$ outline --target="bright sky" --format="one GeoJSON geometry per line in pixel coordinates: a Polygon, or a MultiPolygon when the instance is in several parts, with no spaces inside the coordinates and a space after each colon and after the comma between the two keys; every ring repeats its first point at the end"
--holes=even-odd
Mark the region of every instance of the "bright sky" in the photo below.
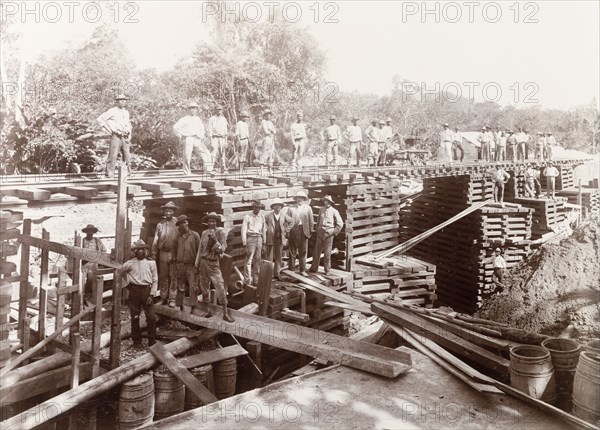
{"type": "MultiPolygon", "coordinates": [[[[477,101],[499,99],[499,103],[523,106],[540,103],[543,107],[566,109],[589,102],[595,97],[600,103],[600,14],[598,1],[473,1],[440,2],[434,1],[344,1],[333,2],[301,1],[286,7],[285,18],[293,21],[300,12],[298,25],[307,26],[326,51],[328,58],[328,80],[336,83],[340,90],[384,95],[390,92],[392,77],[397,74],[408,81],[425,86],[428,90],[445,89],[448,99],[457,92],[464,98],[472,94],[477,101]]],[[[102,10],[102,20],[117,21],[124,39],[140,67],[169,68],[179,57],[188,53],[197,42],[207,37],[206,15],[215,10],[215,2],[189,1],[138,1],[134,2],[109,3],[114,7],[102,10]]],[[[27,30],[24,49],[30,56],[60,46],[65,40],[75,44],[91,34],[97,12],[90,1],[79,2],[71,11],[73,23],[69,22],[68,2],[30,2],[28,7],[34,11],[32,4],[39,3],[39,11],[20,18],[27,30]],[[61,5],[61,16],[57,20],[57,9],[48,3],[61,5]]],[[[275,3],[275,17],[282,18],[285,2],[236,2],[239,16],[254,20],[258,13],[268,17],[270,3],[275,3]]],[[[21,7],[22,2],[4,2],[3,15],[21,7]]]]}

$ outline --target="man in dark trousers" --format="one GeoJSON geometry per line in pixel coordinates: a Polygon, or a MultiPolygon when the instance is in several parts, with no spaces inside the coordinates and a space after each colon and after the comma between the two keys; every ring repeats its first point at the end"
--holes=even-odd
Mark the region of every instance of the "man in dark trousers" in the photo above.
{"type": "Polygon", "coordinates": [[[158,223],[152,244],[151,253],[152,257],[157,263],[159,278],[159,285],[161,304],[168,304],[169,300],[175,302],[177,289],[172,287],[170,270],[171,272],[172,251],[178,232],[178,228],[176,225],[176,219],[173,218],[174,212],[179,208],[171,201],[161,207],[164,218],[158,223]]]}
{"type": "Polygon", "coordinates": [[[320,208],[317,225],[317,234],[316,243],[314,248],[313,259],[310,272],[318,272],[319,263],[321,252],[324,252],[324,271],[325,275],[329,275],[331,268],[331,254],[334,236],[340,233],[344,226],[344,222],[337,209],[332,207],[333,203],[332,197],[328,195],[323,198],[324,207],[320,208]]]}
{"type": "Polygon", "coordinates": [[[148,340],[148,345],[151,346],[156,342],[156,316],[154,310],[154,298],[158,289],[158,277],[156,263],[152,260],[148,258],[148,247],[143,240],[139,240],[133,244],[131,248],[135,253],[135,258],[124,263],[122,267],[122,271],[129,293],[129,303],[131,319],[131,331],[134,347],[138,348],[142,347],[142,339],[139,318],[143,307],[147,322],[148,340]]]}
{"type": "Polygon", "coordinates": [[[176,225],[178,226],[179,232],[177,238],[174,242],[173,251],[173,259],[171,263],[175,265],[174,272],[174,276],[178,291],[175,302],[170,301],[168,306],[173,307],[177,305],[182,307],[186,289],[186,284],[192,307],[197,306],[197,279],[196,258],[198,253],[200,242],[200,238],[199,234],[189,228],[189,218],[185,215],[180,215],[177,219],[176,225]]]}
{"type": "Polygon", "coordinates": [[[87,250],[86,254],[90,259],[91,261],[86,260],[82,261],[81,271],[82,275],[81,281],[83,285],[84,301],[90,303],[93,292],[93,282],[97,275],[98,265],[95,261],[96,253],[106,253],[106,248],[100,239],[93,235],[98,232],[98,228],[91,224],[89,224],[81,230],[87,235],[82,240],[81,247],[87,250]]]}
{"type": "MultiPolygon", "coordinates": [[[[218,302],[223,306],[223,320],[227,322],[235,322],[234,318],[229,314],[227,306],[227,294],[223,277],[220,268],[219,261],[223,255],[227,247],[227,234],[223,228],[217,226],[217,222],[220,221],[220,216],[214,212],[211,212],[202,219],[209,226],[202,234],[200,238],[200,244],[195,263],[198,271],[201,291],[202,291],[202,299],[205,304],[209,305],[209,284],[212,283],[216,290],[218,302]]],[[[209,308],[204,316],[207,319],[213,315],[209,308]]]]}
{"type": "Polygon", "coordinates": [[[271,205],[272,211],[265,216],[266,233],[265,250],[265,258],[270,261],[274,261],[274,278],[281,280],[280,272],[282,263],[282,251],[287,242],[287,238],[294,224],[294,219],[287,215],[287,211],[282,211],[284,204],[281,199],[276,198],[271,205]]]}
{"type": "Polygon", "coordinates": [[[295,204],[287,208],[287,215],[294,219],[294,225],[289,234],[289,250],[290,254],[288,267],[290,271],[295,271],[295,261],[297,257],[299,261],[299,273],[304,276],[309,276],[306,272],[306,257],[308,246],[308,240],[311,234],[314,230],[314,219],[312,209],[308,203],[308,198],[305,192],[299,190],[294,198],[295,204]]]}

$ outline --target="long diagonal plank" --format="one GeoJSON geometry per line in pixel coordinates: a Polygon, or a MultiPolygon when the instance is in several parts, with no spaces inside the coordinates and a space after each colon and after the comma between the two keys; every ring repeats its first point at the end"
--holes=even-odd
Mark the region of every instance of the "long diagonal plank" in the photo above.
{"type": "Polygon", "coordinates": [[[203,402],[206,404],[212,403],[218,401],[217,397],[213,394],[179,362],[177,360],[161,343],[156,343],[149,348],[150,352],[170,370],[179,380],[203,402]]]}
{"type": "Polygon", "coordinates": [[[193,368],[210,364],[232,358],[235,358],[239,356],[247,355],[249,353],[244,348],[237,344],[229,346],[220,349],[208,351],[204,351],[198,354],[184,357],[178,359],[179,363],[187,369],[193,368]]]}
{"type": "Polygon", "coordinates": [[[499,374],[508,377],[510,361],[503,358],[485,349],[463,339],[458,336],[443,329],[435,324],[409,312],[405,311],[389,306],[376,303],[372,303],[371,308],[375,314],[384,319],[389,320],[397,324],[414,332],[416,335],[425,337],[461,356],[466,357],[478,363],[482,366],[499,374]]]}
{"type": "MultiPolygon", "coordinates": [[[[228,323],[216,317],[209,319],[176,310],[163,305],[156,305],[155,309],[157,313],[186,322],[191,323],[276,347],[309,356],[326,360],[390,378],[393,378],[409,370],[412,366],[412,359],[410,354],[392,349],[357,341],[330,333],[280,321],[232,310],[231,314],[235,319],[235,323],[228,323]]],[[[215,314],[220,314],[220,307],[209,305],[210,310],[215,314]]]]}

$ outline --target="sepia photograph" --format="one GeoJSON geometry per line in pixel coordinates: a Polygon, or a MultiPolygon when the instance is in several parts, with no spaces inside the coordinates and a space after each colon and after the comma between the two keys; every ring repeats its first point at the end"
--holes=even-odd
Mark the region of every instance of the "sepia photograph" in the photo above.
{"type": "Polygon", "coordinates": [[[212,0],[0,0],[0,426],[1,430],[234,429],[422,429],[599,430],[600,419],[600,0],[405,1],[401,0],[212,0]]]}

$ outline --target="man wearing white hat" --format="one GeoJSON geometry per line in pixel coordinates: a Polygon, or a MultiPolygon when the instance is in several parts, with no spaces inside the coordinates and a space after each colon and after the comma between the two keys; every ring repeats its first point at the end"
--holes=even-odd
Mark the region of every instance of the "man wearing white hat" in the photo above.
{"type": "Polygon", "coordinates": [[[251,285],[257,285],[260,267],[260,261],[262,253],[262,248],[265,241],[266,230],[265,229],[265,217],[261,212],[262,204],[257,200],[252,200],[252,211],[244,216],[241,229],[242,244],[246,249],[246,256],[244,270],[244,276],[246,284],[251,285]]]}
{"type": "Polygon", "coordinates": [[[313,254],[313,259],[310,270],[312,272],[317,272],[318,270],[321,252],[324,252],[324,262],[323,264],[325,276],[329,274],[331,269],[331,254],[334,236],[340,233],[344,226],[344,222],[337,209],[332,207],[333,203],[332,197],[328,195],[322,199],[324,205],[319,211],[317,226],[317,236],[313,254]]]}
{"type": "Polygon", "coordinates": [[[287,238],[294,225],[294,219],[282,211],[284,204],[281,199],[277,198],[271,203],[271,210],[265,217],[266,232],[265,241],[265,258],[274,262],[274,278],[281,280],[280,273],[282,263],[282,254],[283,248],[287,243],[287,238]]]}
{"type": "Polygon", "coordinates": [[[212,156],[210,152],[203,143],[205,136],[205,129],[202,120],[198,115],[199,107],[197,103],[193,102],[188,104],[188,114],[175,123],[173,127],[174,133],[180,140],[182,144],[183,164],[183,173],[186,175],[191,175],[191,162],[193,150],[196,149],[202,160],[204,168],[206,172],[212,172],[213,166],[212,156]]]}
{"type": "Polygon", "coordinates": [[[135,253],[135,258],[124,263],[122,267],[122,273],[129,291],[129,303],[131,319],[131,333],[133,341],[135,347],[142,347],[142,339],[139,318],[143,307],[147,322],[148,342],[149,347],[156,342],[156,316],[154,310],[154,296],[156,295],[158,287],[158,277],[156,265],[154,261],[147,258],[148,247],[143,240],[138,240],[130,247],[135,253]]]}
{"type": "Polygon", "coordinates": [[[243,170],[247,162],[248,152],[250,137],[249,129],[247,121],[249,117],[249,113],[243,110],[240,114],[240,120],[236,124],[235,134],[236,134],[238,166],[240,172],[243,170]]]}
{"type": "Polygon", "coordinates": [[[544,153],[547,143],[544,133],[538,131],[537,135],[535,147],[535,159],[539,160],[540,161],[544,161],[544,153]]]}
{"type": "Polygon", "coordinates": [[[492,281],[495,286],[495,292],[502,292],[505,287],[503,280],[504,271],[507,267],[507,264],[505,260],[502,255],[502,251],[500,248],[496,248],[492,257],[491,257],[493,269],[492,281]]]}
{"type": "Polygon", "coordinates": [[[89,224],[81,230],[87,235],[82,240],[81,247],[87,250],[86,253],[90,258],[91,261],[82,261],[81,270],[84,296],[84,300],[88,301],[91,299],[93,292],[93,282],[97,274],[98,265],[95,261],[94,256],[96,252],[106,253],[106,248],[100,239],[93,235],[98,232],[98,228],[91,224],[89,224]]]}
{"type": "Polygon", "coordinates": [[[292,141],[294,147],[294,151],[293,164],[297,166],[299,163],[299,161],[304,155],[305,148],[307,136],[306,129],[306,125],[303,121],[303,114],[299,110],[296,114],[296,122],[292,123],[290,128],[292,141]]]}
{"type": "Polygon", "coordinates": [[[452,152],[452,146],[454,138],[452,130],[449,127],[449,123],[443,123],[443,129],[440,133],[440,147],[444,155],[445,160],[451,162],[453,161],[452,152]]]}
{"type": "Polygon", "coordinates": [[[349,143],[349,148],[348,167],[350,167],[354,162],[357,167],[360,166],[361,151],[362,139],[362,132],[361,128],[357,124],[359,118],[355,116],[352,119],[352,125],[348,126],[344,134],[344,136],[349,143]]]}
{"type": "Polygon", "coordinates": [[[171,273],[172,251],[178,233],[178,229],[176,225],[176,220],[173,216],[178,207],[171,201],[161,206],[164,218],[157,224],[154,239],[152,243],[151,252],[152,258],[156,261],[158,268],[160,297],[163,304],[167,304],[169,300],[175,301],[177,290],[171,280],[171,273]]]}
{"type": "Polygon", "coordinates": [[[554,148],[557,144],[557,141],[554,135],[550,132],[549,131],[546,135],[546,156],[549,161],[553,161],[553,154],[554,148]]]}
{"type": "Polygon", "coordinates": [[[306,258],[308,246],[308,240],[314,230],[314,220],[312,208],[308,203],[308,197],[304,191],[298,191],[294,198],[295,204],[288,207],[287,214],[293,219],[294,223],[289,235],[289,262],[288,266],[289,270],[294,271],[296,257],[299,261],[299,273],[305,276],[309,276],[306,272],[306,258]]]}
{"type": "Polygon", "coordinates": [[[375,118],[373,118],[370,124],[365,133],[366,135],[368,148],[367,149],[367,167],[376,165],[378,154],[378,147],[380,139],[380,130],[378,126],[379,120],[375,118]]]}
{"type": "Polygon", "coordinates": [[[326,166],[329,167],[331,162],[334,167],[338,165],[337,164],[337,159],[339,147],[339,143],[341,140],[342,134],[339,126],[336,123],[335,125],[336,117],[332,115],[329,117],[330,123],[323,131],[323,138],[325,142],[326,146],[326,166]]]}
{"type": "Polygon", "coordinates": [[[218,163],[221,173],[227,173],[228,171],[226,161],[227,140],[228,130],[228,124],[227,120],[223,114],[223,106],[217,104],[216,109],[216,113],[210,117],[208,124],[208,134],[211,140],[212,150],[212,157],[214,164],[218,163]]]}
{"type": "Polygon", "coordinates": [[[272,174],[272,170],[275,154],[275,138],[276,130],[271,118],[272,112],[267,108],[263,113],[263,119],[261,123],[261,134],[264,136],[262,140],[262,148],[256,148],[256,157],[259,161],[260,165],[260,173],[262,174],[265,165],[268,169],[269,174],[272,174]]]}
{"type": "Polygon", "coordinates": [[[114,168],[120,152],[129,172],[131,172],[130,145],[132,129],[129,112],[125,108],[128,99],[124,94],[120,94],[115,97],[117,105],[99,116],[97,120],[101,127],[111,134],[111,138],[106,165],[106,177],[114,176],[114,168]]]}
{"type": "Polygon", "coordinates": [[[543,172],[543,173],[546,178],[546,186],[547,184],[546,190],[549,197],[550,195],[553,201],[555,198],[555,185],[556,179],[560,174],[559,170],[554,166],[553,162],[548,162],[546,167],[543,172]]]}
{"type": "Polygon", "coordinates": [[[382,126],[380,130],[380,141],[378,151],[378,160],[377,164],[380,166],[384,166],[386,164],[387,152],[391,145],[393,135],[393,131],[391,125],[391,118],[388,117],[385,121],[381,119],[380,123],[382,126]]]}

